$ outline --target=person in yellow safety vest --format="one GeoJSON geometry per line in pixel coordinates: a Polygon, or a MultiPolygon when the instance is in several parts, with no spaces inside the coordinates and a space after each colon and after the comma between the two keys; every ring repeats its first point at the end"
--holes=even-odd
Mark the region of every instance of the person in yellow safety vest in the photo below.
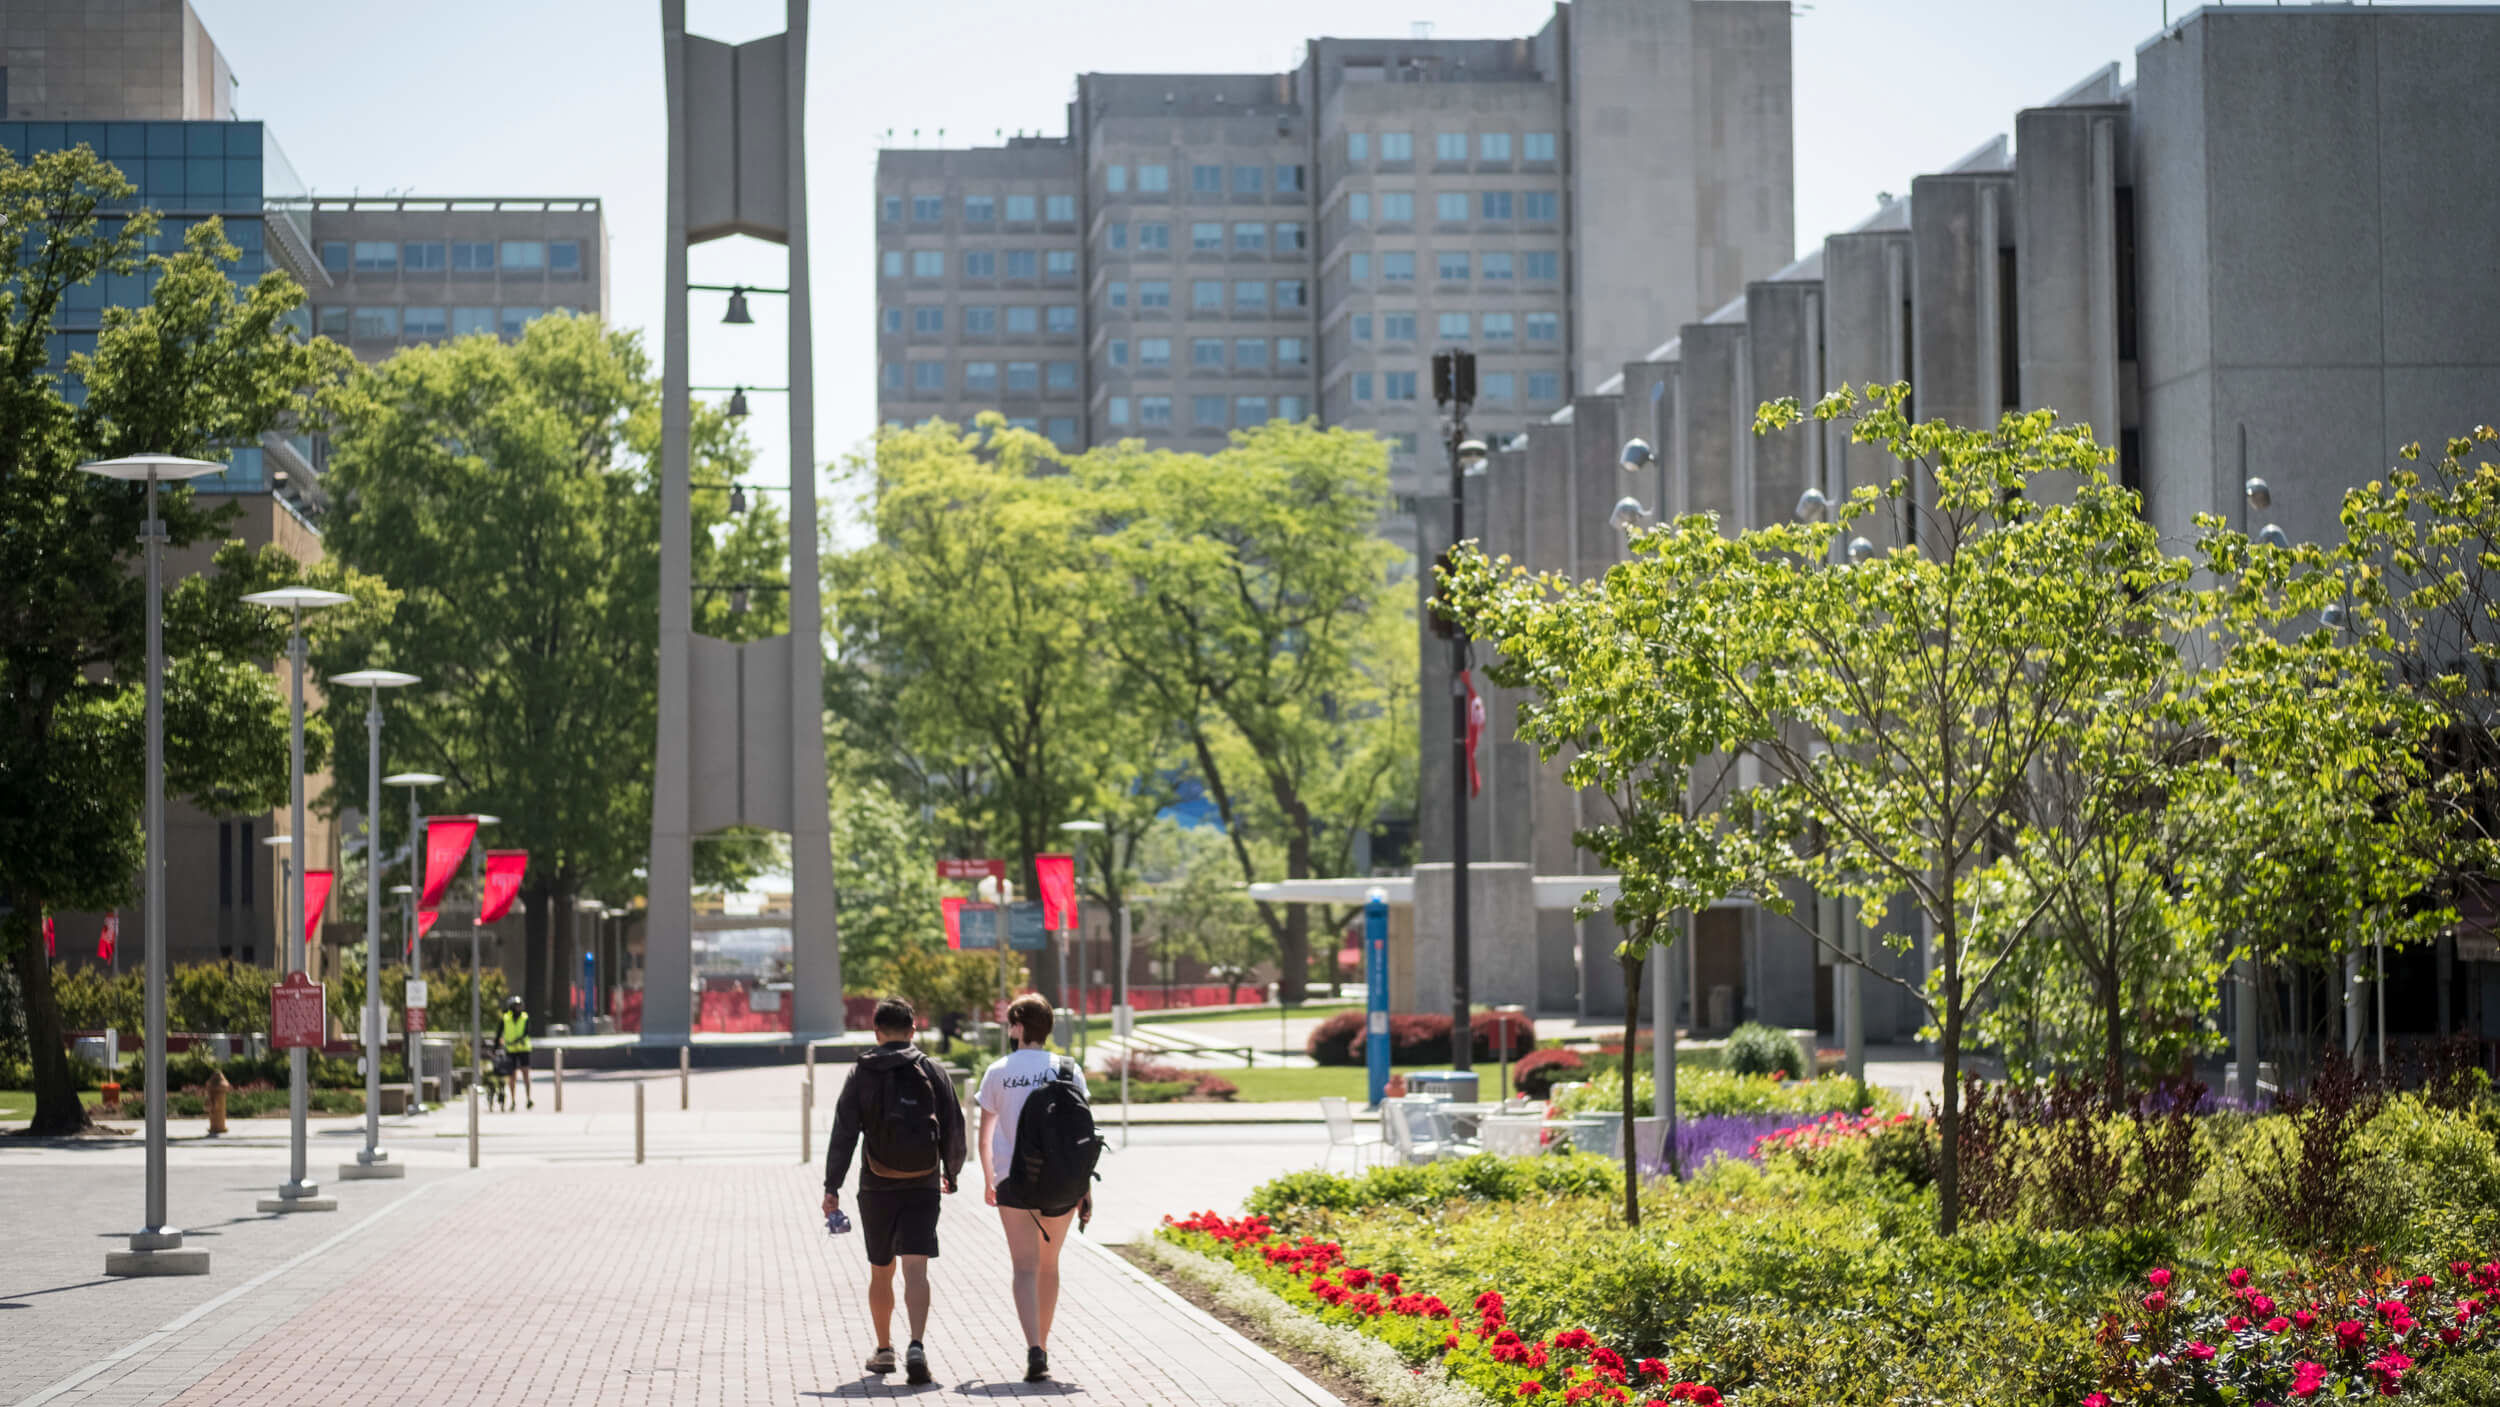
{"type": "Polygon", "coordinates": [[[515,1079],[524,1092],[527,1107],[534,1108],[534,1092],[531,1085],[530,1060],[529,1019],[520,996],[515,995],[508,999],[505,1010],[500,1014],[501,1028],[501,1042],[512,1063],[515,1079]]]}

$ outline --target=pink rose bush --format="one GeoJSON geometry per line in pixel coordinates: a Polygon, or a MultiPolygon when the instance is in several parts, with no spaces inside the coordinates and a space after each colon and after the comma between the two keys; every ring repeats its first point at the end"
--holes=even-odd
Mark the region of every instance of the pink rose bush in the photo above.
{"type": "Polygon", "coordinates": [[[2461,1261],[2448,1265],[2445,1276],[2425,1273],[2406,1278],[2386,1269],[2320,1286],[2287,1279],[2268,1292],[2246,1268],[2233,1268],[2210,1293],[2186,1286],[2166,1267],[2149,1272],[2138,1316],[2107,1315],[2096,1337],[2104,1362],[2099,1390],[2081,1399],[2081,1407],[2133,1407],[2137,1404],[2230,1402],[2290,1407],[2305,1403],[2403,1395],[2414,1369],[2443,1355],[2488,1349],[2489,1314],[2500,1298],[2500,1260],[2477,1265],[2461,1261]]]}
{"type": "Polygon", "coordinates": [[[1584,1329],[1566,1329],[1543,1338],[1524,1337],[1510,1326],[1503,1295],[1491,1289],[1458,1306],[1409,1285],[1400,1274],[1348,1264],[1342,1245],[1310,1237],[1286,1238],[1262,1215],[1231,1218],[1209,1211],[1165,1221],[1165,1234],[1187,1249],[1228,1261],[1283,1298],[1332,1324],[1353,1328],[1389,1343],[1413,1361],[1436,1360],[1451,1375],[1499,1400],[1549,1399],[1565,1404],[1618,1404],[1622,1407],[1721,1407],[1721,1393],[1713,1385],[1676,1379],[1665,1361],[1648,1357],[1635,1364],[1584,1329]]]}

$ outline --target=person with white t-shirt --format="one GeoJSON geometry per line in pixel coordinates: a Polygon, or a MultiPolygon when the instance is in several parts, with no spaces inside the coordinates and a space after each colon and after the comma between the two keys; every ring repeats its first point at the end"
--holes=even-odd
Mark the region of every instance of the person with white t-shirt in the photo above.
{"type": "Polygon", "coordinates": [[[1047,1344],[1059,1286],[1059,1256],[1072,1218],[1081,1230],[1091,1217],[1090,1197],[1077,1208],[1054,1216],[1001,1201],[1000,1187],[1013,1161],[1021,1115],[1030,1094],[1053,1080],[1068,1079],[1083,1093],[1087,1092],[1082,1069],[1047,1050],[1054,1015],[1047,999],[1029,992],[1011,1003],[1006,1019],[1017,1048],[987,1068],[975,1096],[981,1111],[978,1145],[987,1202],[998,1209],[1011,1254],[1013,1293],[1028,1346],[1027,1382],[1048,1381],[1047,1344]]]}

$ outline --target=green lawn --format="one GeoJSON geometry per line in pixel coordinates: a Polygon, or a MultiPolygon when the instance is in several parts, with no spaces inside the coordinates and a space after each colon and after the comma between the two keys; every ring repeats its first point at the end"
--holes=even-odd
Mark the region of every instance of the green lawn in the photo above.
{"type": "MultiPolygon", "coordinates": [[[[1359,1067],[1280,1068],[1266,1067],[1251,1069],[1217,1067],[1211,1072],[1239,1087],[1238,1102],[1299,1101],[1342,1095],[1360,1105],[1368,1098],[1366,1071],[1359,1067]]],[[[1496,1066],[1479,1065],[1481,1093],[1489,1100],[1496,1091],[1496,1066]]],[[[1447,1069],[1443,1066],[1393,1066],[1393,1074],[1418,1069],[1447,1069]]],[[[1116,1098],[1116,1082],[1102,1082],[1102,1088],[1116,1098]]]]}
{"type": "MultiPolygon", "coordinates": [[[[0,1090],[0,1123],[16,1122],[20,1123],[31,1120],[35,1105],[35,1097],[32,1091],[18,1091],[0,1090]]],[[[90,1089],[82,1094],[82,1099],[91,1109],[98,1104],[101,1094],[90,1089]]]]}
{"type": "MultiPolygon", "coordinates": [[[[1185,1021],[1205,1024],[1263,1022],[1274,1028],[1279,1019],[1274,1008],[1195,1015],[1185,1008],[1163,1012],[1139,1013],[1139,1025],[1149,1025],[1185,1021]]],[[[1337,1000],[1318,1000],[1291,1008],[1287,1014],[1288,1018],[1301,1018],[1334,1014],[1339,1011],[1360,1009],[1363,1001],[1359,997],[1337,1000]]],[[[1088,1019],[1087,1028],[1091,1035],[1108,1035],[1111,1030],[1110,1018],[1104,1016],[1088,1019]]]]}

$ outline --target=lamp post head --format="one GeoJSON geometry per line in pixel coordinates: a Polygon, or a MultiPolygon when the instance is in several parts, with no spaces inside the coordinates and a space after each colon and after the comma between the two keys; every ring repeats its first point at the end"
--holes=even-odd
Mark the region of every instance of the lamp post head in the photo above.
{"type": "Polygon", "coordinates": [[[732,614],[743,615],[750,611],[750,588],[743,583],[731,587],[729,595],[732,614]]]}
{"type": "Polygon", "coordinates": [[[413,886],[406,884],[401,884],[389,887],[388,892],[397,895],[405,895],[413,892],[413,886]]]}
{"type": "Polygon", "coordinates": [[[2326,604],[2319,614],[2319,619],[2327,628],[2339,631],[2343,630],[2349,622],[2349,614],[2345,606],[2339,602],[2326,604]]]}
{"type": "Polygon", "coordinates": [[[495,815],[482,813],[476,813],[471,818],[481,827],[490,826],[500,824],[501,818],[495,815]]]}
{"type": "Polygon", "coordinates": [[[2288,534],[2276,524],[2268,523],[2255,535],[2255,543],[2279,549],[2290,549],[2291,543],[2288,534]]]}
{"type": "Polygon", "coordinates": [[[281,834],[264,837],[259,843],[273,849],[292,846],[293,836],[281,834]]]}
{"type": "Polygon", "coordinates": [[[1655,462],[1655,454],[1651,446],[1643,439],[1635,437],[1624,444],[1620,453],[1620,463],[1625,472],[1638,472],[1655,462]]]}
{"type": "Polygon", "coordinates": [[[1457,460],[1463,476],[1471,477],[1481,475],[1486,472],[1488,451],[1483,441],[1471,438],[1460,443],[1456,451],[1457,460]]]}
{"type": "Polygon", "coordinates": [[[1809,487],[1802,492],[1794,510],[1795,516],[1800,522],[1820,522],[1828,515],[1831,502],[1819,487],[1809,487]]]}
{"type": "Polygon", "coordinates": [[[734,388],[727,409],[727,415],[734,420],[749,417],[750,409],[743,386],[734,388]]]}
{"type": "Polygon", "coordinates": [[[744,485],[732,483],[728,507],[731,516],[742,515],[747,511],[748,503],[744,485]]]}
{"type": "Polygon", "coordinates": [[[91,461],[78,465],[80,471],[101,477],[131,482],[184,480],[223,471],[227,465],[165,454],[139,454],[109,460],[91,461]]]}
{"type": "Polygon", "coordinates": [[[353,598],[343,593],[305,586],[291,586],[247,594],[239,599],[245,602],[275,609],[318,609],[347,603],[353,598]]]}
{"type": "Polygon", "coordinates": [[[1636,498],[1628,496],[1618,501],[1609,517],[1609,524],[1619,532],[1630,532],[1649,516],[1648,512],[1636,498]]]}
{"type": "Polygon", "coordinates": [[[385,785],[416,787],[434,785],[440,783],[446,779],[438,774],[411,771],[393,774],[384,778],[385,785]]]}
{"type": "Polygon", "coordinates": [[[748,306],[744,287],[732,287],[723,321],[725,325],[750,325],[753,321],[748,306]]]}
{"type": "Polygon", "coordinates": [[[417,676],[384,669],[366,669],[332,676],[330,683],[350,687],[381,688],[396,688],[410,686],[420,682],[417,676]]]}
{"type": "Polygon", "coordinates": [[[1845,549],[1849,560],[1852,564],[1861,563],[1872,557],[1876,550],[1875,545],[1863,535],[1852,538],[1845,549]]]}
{"type": "Polygon", "coordinates": [[[1089,833],[1100,833],[1107,829],[1105,823],[1097,820],[1082,819],[1063,822],[1059,828],[1066,832],[1089,833]]]}
{"type": "Polygon", "coordinates": [[[2261,477],[2251,476],[2244,481],[2244,492],[2249,507],[2264,511],[2271,506],[2271,486],[2261,477]]]}

